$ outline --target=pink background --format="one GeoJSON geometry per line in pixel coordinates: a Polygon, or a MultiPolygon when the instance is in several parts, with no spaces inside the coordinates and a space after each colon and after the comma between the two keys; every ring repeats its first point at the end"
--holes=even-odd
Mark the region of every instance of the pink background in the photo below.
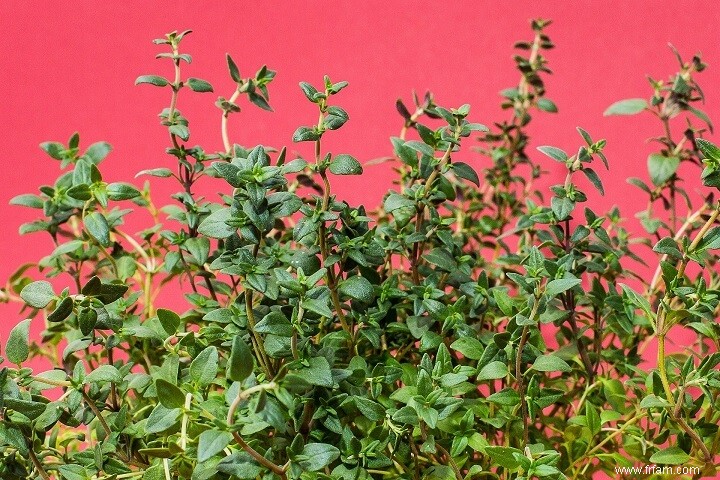
{"type": "MultiPolygon", "coordinates": [[[[36,192],[37,185],[54,181],[59,167],[36,147],[43,140],[65,141],[76,129],[83,145],[106,139],[116,148],[103,166],[107,181],[132,181],[136,171],[173,164],[164,152],[168,135],[155,116],[168,102],[168,91],[147,86],[133,87],[134,78],[142,74],[172,75],[167,61],[153,60],[162,49],[150,41],[171,30],[194,29],[183,43],[183,50],[193,55],[193,64],[184,68],[184,75],[208,79],[216,89],[214,94],[183,93],[178,106],[190,120],[191,142],[211,150],[222,149],[219,111],[213,104],[218,95],[229,97],[233,90],[224,61],[225,52],[231,53],[245,77],[265,63],[279,72],[270,89],[274,115],[243,104],[243,113],[231,118],[231,140],[244,145],[283,145],[309,156],[308,145],[292,145],[290,137],[297,126],[311,124],[317,115],[296,86],[301,79],[318,85],[326,72],[334,81],[348,80],[351,86],[336,98],[352,119],[341,131],[330,134],[327,144],[334,153],[351,153],[365,161],[391,153],[388,137],[397,134],[402,121],[393,108],[398,96],[409,102],[411,90],[432,90],[441,105],[472,104],[471,120],[488,124],[508,117],[499,108],[498,90],[517,85],[518,75],[511,60],[515,40],[532,38],[527,19],[539,16],[555,21],[547,31],[558,47],[547,54],[554,75],[547,79],[548,96],[557,103],[560,113],[542,115],[532,124],[533,146],[550,144],[572,151],[580,144],[574,126],[581,125],[596,138],[607,138],[611,173],[601,172],[608,195],[596,203],[603,208],[618,204],[636,230],[635,212],[645,207],[645,197],[623,180],[631,175],[647,179],[646,157],[655,147],[644,140],[661,132],[651,116],[603,118],[602,111],[614,101],[625,98],[650,96],[646,75],[664,79],[678,67],[666,44],[672,42],[686,59],[701,50],[710,68],[698,77],[707,95],[706,112],[720,123],[720,9],[715,1],[673,2],[542,1],[528,2],[423,2],[415,1],[287,2],[278,7],[238,2],[61,2],[0,1],[2,55],[0,61],[0,160],[3,187],[0,191],[0,278],[3,282],[17,266],[51,252],[51,241],[42,233],[19,238],[17,226],[36,217],[37,211],[7,205],[15,194],[36,192]]],[[[377,205],[392,180],[389,165],[367,167],[367,175],[358,180],[333,179],[333,189],[353,204],[377,205]]],[[[20,319],[16,305],[0,305],[0,345],[4,345],[8,330],[20,319]]],[[[166,179],[153,179],[154,198],[161,206],[176,186],[166,179]]],[[[467,150],[462,159],[481,169],[488,161],[467,150]]],[[[544,164],[559,177],[561,166],[549,160],[544,164]]],[[[688,184],[689,191],[702,190],[697,182],[688,184]]]]}
{"type": "MultiPolygon", "coordinates": [[[[554,74],[547,79],[548,97],[555,101],[561,113],[540,115],[532,125],[533,145],[551,144],[572,152],[580,143],[574,127],[579,124],[597,138],[607,138],[611,172],[600,171],[608,194],[603,198],[592,197],[601,208],[617,204],[636,230],[635,212],[645,207],[646,198],[623,180],[631,175],[647,179],[646,158],[656,147],[645,140],[661,131],[653,116],[603,118],[602,111],[617,99],[650,96],[646,75],[664,79],[678,67],[666,43],[672,42],[686,59],[699,50],[710,67],[697,78],[707,94],[706,112],[718,122],[720,71],[720,9],[714,1],[676,2],[420,2],[416,1],[288,2],[277,7],[231,2],[149,2],[145,1],[91,2],[0,2],[3,53],[0,57],[0,159],[3,187],[0,191],[0,278],[4,280],[18,266],[52,251],[48,235],[17,236],[18,225],[35,218],[39,211],[7,205],[13,195],[35,192],[39,184],[53,182],[59,172],[57,163],[45,156],[36,145],[45,140],[65,141],[76,130],[81,133],[81,146],[105,139],[116,148],[103,166],[107,181],[131,181],[138,170],[175,164],[163,151],[168,143],[166,130],[158,124],[156,114],[169,103],[169,90],[132,84],[140,74],[172,75],[169,63],[153,59],[163,49],[150,41],[173,29],[194,29],[181,48],[194,56],[192,65],[183,67],[185,76],[197,76],[213,83],[215,94],[182,93],[178,107],[190,120],[191,142],[212,150],[221,149],[220,112],[213,104],[218,95],[229,97],[233,90],[223,55],[229,51],[246,77],[265,63],[279,72],[269,91],[275,114],[242,103],[243,112],[230,118],[231,140],[244,145],[284,145],[309,157],[308,144],[293,145],[289,139],[297,126],[312,124],[317,116],[296,85],[302,80],[320,85],[323,73],[351,83],[335,100],[349,112],[351,120],[342,130],[330,134],[326,146],[335,153],[352,153],[363,162],[391,153],[388,137],[397,134],[402,122],[393,105],[398,96],[410,104],[410,91],[431,89],[442,106],[472,105],[471,120],[488,124],[508,117],[499,108],[499,90],[516,85],[519,78],[511,59],[514,41],[532,38],[527,19],[540,16],[555,21],[547,31],[558,47],[546,54],[554,74]]],[[[388,164],[366,168],[367,175],[358,180],[333,179],[333,190],[353,204],[377,205],[393,178],[388,164]]],[[[0,305],[0,343],[19,318],[16,305],[0,305]]],[[[162,206],[175,187],[168,179],[153,179],[156,203],[162,206]]],[[[488,160],[466,149],[461,158],[480,169],[488,160]]],[[[562,166],[548,159],[545,165],[560,177],[562,166]]],[[[689,183],[689,191],[703,191],[698,182],[689,183]]]]}

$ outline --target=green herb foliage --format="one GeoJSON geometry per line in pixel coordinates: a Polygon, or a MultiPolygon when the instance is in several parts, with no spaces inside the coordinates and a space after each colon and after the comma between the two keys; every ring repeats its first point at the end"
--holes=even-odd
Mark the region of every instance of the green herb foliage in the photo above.
{"type": "Polygon", "coordinates": [[[604,192],[605,144],[581,128],[573,151],[541,144],[531,149],[527,129],[533,118],[558,111],[545,92],[548,20],[533,20],[531,41],[516,43],[519,84],[501,92],[507,119],[476,124],[468,105],[442,108],[431,94],[413,95],[411,108],[398,99],[401,132],[390,140],[398,181],[377,209],[353,206],[335,196],[331,187],[339,175],[362,175],[367,166],[348,153],[324,150],[326,136],[340,136],[349,116],[342,106],[347,81],[300,82],[299,98],[317,106],[317,121],[307,118],[291,137],[298,150],[313,152],[307,160],[267,146],[244,147],[230,142],[227,123],[244,107],[272,110],[268,88],[276,73],[264,66],[248,77],[229,54],[226,59],[233,93],[218,100],[224,149],[214,153],[192,145],[192,125],[179,109],[183,95],[215,91],[207,81],[183,74],[191,59],[179,46],[189,32],[173,32],[154,42],[166,49],[157,56],[172,63],[171,76],[143,75],[135,82],[169,97],[159,119],[169,135],[169,163],[139,173],[180,186],[169,204],[158,208],[148,186],[105,182],[100,167],[112,148],[103,142],[81,147],[80,136],[40,146],[63,170],[56,182],[11,202],[39,210],[39,219],[21,227],[21,233],[48,232],[56,247],[35,264],[23,266],[8,282],[1,299],[20,302],[27,319],[17,322],[4,345],[0,367],[0,476],[4,479],[347,479],[532,479],[590,478],[597,472],[638,463],[696,466],[709,477],[716,471],[720,395],[718,305],[719,208],[712,191],[720,186],[720,149],[701,137],[713,129],[708,116],[697,107],[704,97],[694,78],[706,67],[696,55],[667,81],[650,79],[652,98],[618,101],[607,110],[608,116],[649,112],[661,122],[658,150],[648,158],[648,180],[629,179],[648,196],[648,208],[638,216],[648,235],[634,237],[623,225],[618,208],[602,213],[588,205],[588,190],[604,192]],[[666,336],[679,329],[696,334],[696,340],[674,355],[665,354],[666,336]],[[534,186],[554,161],[563,165],[566,180],[545,192],[534,186]],[[170,310],[156,307],[157,294],[175,282],[187,292],[170,310]],[[684,174],[700,175],[707,189],[699,202],[681,187],[684,174]],[[136,210],[145,210],[151,222],[144,231],[127,232],[123,221],[136,210]],[[197,182],[215,185],[221,196],[213,201],[195,194],[197,182]],[[656,273],[649,281],[632,273],[645,258],[656,273]],[[651,342],[658,343],[657,367],[642,361],[651,342]],[[54,367],[37,372],[28,362],[43,357],[54,367]],[[671,123],[686,125],[682,138],[672,137],[671,123]],[[40,342],[29,333],[41,324],[45,327],[40,342]]]}

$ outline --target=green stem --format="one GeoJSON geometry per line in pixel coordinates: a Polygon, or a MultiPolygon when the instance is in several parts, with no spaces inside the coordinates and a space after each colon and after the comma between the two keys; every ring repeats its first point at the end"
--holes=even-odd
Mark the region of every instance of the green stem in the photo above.
{"type": "MultiPolygon", "coordinates": [[[[286,471],[286,467],[282,467],[269,460],[262,455],[245,442],[238,432],[233,431],[232,434],[238,444],[251,456],[259,463],[269,469],[274,473],[278,475],[283,479],[287,479],[286,471]]],[[[233,402],[230,406],[226,420],[228,427],[232,427],[234,421],[235,413],[241,402],[245,400],[255,393],[262,391],[275,389],[278,385],[274,382],[257,385],[240,392],[233,402]]]]}
{"type": "Polygon", "coordinates": [[[30,444],[29,451],[29,455],[32,462],[40,477],[44,480],[51,480],[50,476],[47,473],[44,469],[41,463],[37,457],[31,445],[30,444]]]}
{"type": "MultiPolygon", "coordinates": [[[[415,233],[421,232],[426,207],[424,201],[428,196],[432,189],[432,185],[438,176],[450,161],[450,157],[454,144],[450,143],[446,149],[442,158],[426,180],[422,198],[418,202],[415,226],[415,233]]],[[[422,251],[419,242],[414,242],[410,261],[411,263],[411,273],[414,285],[420,284],[418,268],[422,251]]],[[[458,125],[455,130],[454,139],[459,140],[460,128],[458,125]]]]}

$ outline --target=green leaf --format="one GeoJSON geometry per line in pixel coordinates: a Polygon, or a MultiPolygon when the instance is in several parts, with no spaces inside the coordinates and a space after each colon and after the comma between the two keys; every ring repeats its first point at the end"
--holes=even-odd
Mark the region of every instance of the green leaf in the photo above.
{"type": "Polygon", "coordinates": [[[601,420],[596,408],[589,402],[585,402],[585,416],[587,425],[592,435],[596,435],[600,432],[601,428],[601,420]]]}
{"type": "Polygon", "coordinates": [[[554,113],[558,112],[557,106],[556,106],[554,102],[546,98],[541,98],[537,100],[537,105],[540,110],[547,112],[554,113]]]}
{"type": "Polygon", "coordinates": [[[191,90],[202,93],[207,92],[213,92],[213,88],[210,83],[204,80],[196,78],[191,77],[187,79],[187,84],[191,90]]]}
{"type": "Polygon", "coordinates": [[[666,408],[672,406],[668,401],[663,398],[657,396],[652,394],[651,394],[644,397],[640,403],[640,408],[666,408]]]}
{"type": "Polygon", "coordinates": [[[699,138],[695,139],[695,143],[699,150],[701,151],[705,158],[713,160],[720,162],[720,148],[719,148],[708,140],[699,138]]]}
{"type": "Polygon", "coordinates": [[[576,286],[581,284],[581,279],[573,278],[566,278],[562,279],[557,279],[549,281],[546,286],[545,290],[545,294],[549,297],[554,297],[576,286]]]}
{"type": "Polygon", "coordinates": [[[333,386],[332,372],[331,371],[330,365],[325,357],[313,357],[307,360],[307,366],[298,370],[292,371],[292,376],[300,379],[310,385],[320,386],[329,388],[333,386]]]}
{"type": "Polygon", "coordinates": [[[242,79],[240,73],[239,69],[237,65],[234,61],[229,54],[226,54],[226,58],[231,78],[235,83],[240,83],[242,79]]]}
{"type": "Polygon", "coordinates": [[[572,370],[569,364],[559,357],[551,354],[542,355],[536,358],[533,364],[533,369],[544,372],[551,372],[555,371],[568,372],[572,370]]]}
{"type": "Polygon", "coordinates": [[[689,455],[680,448],[676,446],[672,446],[654,453],[649,460],[650,463],[666,465],[680,465],[688,463],[691,458],[689,455]]]}
{"type": "MultiPolygon", "coordinates": [[[[237,478],[243,480],[252,480],[260,477],[264,470],[264,467],[260,466],[250,455],[243,451],[235,451],[217,464],[217,471],[237,478]]],[[[165,480],[164,475],[160,480],[165,480]]]]}
{"type": "Polygon", "coordinates": [[[197,458],[198,462],[203,462],[211,458],[225,449],[229,445],[233,438],[232,434],[229,432],[214,430],[206,430],[200,434],[197,449],[197,458]]]}
{"type": "Polygon", "coordinates": [[[462,162],[454,162],[452,165],[453,171],[455,175],[471,182],[478,186],[480,182],[478,175],[475,171],[469,164],[462,162]]]}
{"type": "Polygon", "coordinates": [[[65,151],[65,147],[62,143],[56,142],[45,142],[40,144],[40,148],[45,151],[48,155],[54,159],[58,160],[62,160],[65,151]]]}
{"type": "Polygon", "coordinates": [[[309,83],[305,82],[300,82],[299,85],[304,94],[308,100],[316,104],[320,100],[315,96],[319,93],[317,89],[309,83]]]}
{"type": "Polygon", "coordinates": [[[392,193],[384,200],[384,209],[387,213],[391,213],[398,209],[402,208],[411,207],[415,208],[415,202],[408,198],[402,195],[396,193],[392,193]]]}
{"type": "Polygon", "coordinates": [[[20,293],[21,298],[29,305],[36,308],[45,308],[55,297],[51,284],[46,281],[35,281],[25,286],[20,293]]]}
{"type": "Polygon", "coordinates": [[[329,165],[330,172],[336,175],[360,175],[363,171],[362,165],[352,156],[346,154],[342,154],[336,156],[329,165]]]}
{"type": "Polygon", "coordinates": [[[619,101],[614,103],[607,108],[604,113],[604,116],[617,115],[631,115],[639,113],[648,107],[647,101],[640,98],[634,98],[619,101]]]}
{"type": "Polygon", "coordinates": [[[508,375],[508,368],[506,364],[502,362],[498,361],[492,361],[483,367],[480,371],[477,376],[477,381],[494,380],[502,378],[508,375]]]}
{"type": "Polygon", "coordinates": [[[303,448],[301,454],[301,458],[298,459],[298,463],[305,471],[317,471],[321,470],[340,457],[340,450],[333,445],[321,443],[308,443],[303,448]]]}
{"type": "Polygon", "coordinates": [[[668,180],[676,173],[680,163],[680,158],[673,156],[667,157],[659,153],[654,153],[649,155],[648,160],[648,169],[653,185],[660,186],[668,180]]]}
{"type": "Polygon", "coordinates": [[[157,378],[155,383],[159,402],[165,407],[169,409],[173,409],[183,407],[185,400],[185,394],[179,387],[163,379],[157,378]]]}
{"type": "Polygon", "coordinates": [[[559,221],[567,219],[570,215],[575,207],[575,203],[567,197],[553,197],[551,200],[551,206],[553,213],[559,221]]]}
{"type": "Polygon", "coordinates": [[[214,346],[209,346],[199,353],[191,363],[189,369],[191,378],[200,386],[205,386],[211,384],[218,374],[218,365],[219,357],[217,348],[214,346]]]}
{"type": "Polygon", "coordinates": [[[58,470],[64,480],[88,480],[90,477],[87,471],[83,466],[75,464],[67,464],[58,466],[58,470]]]}
{"type": "Polygon", "coordinates": [[[452,272],[456,271],[458,267],[452,255],[444,248],[438,247],[422,256],[427,262],[446,272],[452,272]]]}
{"type": "Polygon", "coordinates": [[[385,408],[377,402],[361,396],[353,396],[354,403],[362,415],[372,421],[378,421],[385,418],[385,408]]]}
{"type": "Polygon", "coordinates": [[[74,302],[71,297],[66,297],[59,302],[55,309],[52,313],[48,315],[47,320],[50,322],[59,322],[64,320],[73,312],[74,302]]]}
{"type": "Polygon", "coordinates": [[[484,349],[482,343],[478,340],[471,337],[460,337],[451,344],[450,348],[460,353],[465,357],[474,360],[481,360],[484,349]]]}
{"type": "Polygon", "coordinates": [[[107,157],[112,150],[112,146],[108,143],[102,141],[91,144],[86,151],[84,155],[90,159],[93,164],[98,164],[107,157]]]}
{"type": "Polygon", "coordinates": [[[255,332],[274,335],[287,338],[292,337],[294,329],[290,321],[281,312],[275,311],[271,311],[259,322],[255,326],[255,332]]]}
{"type": "Polygon", "coordinates": [[[681,259],[683,255],[674,239],[670,237],[665,237],[658,241],[653,248],[655,252],[668,255],[674,258],[681,259]]]}
{"type": "Polygon", "coordinates": [[[374,298],[374,289],[372,283],[364,277],[357,275],[342,281],[338,288],[339,293],[344,296],[360,302],[368,304],[372,302],[374,298]]]}
{"type": "Polygon", "coordinates": [[[595,188],[599,191],[601,195],[604,195],[604,189],[600,178],[596,172],[592,169],[588,167],[584,167],[582,171],[595,188]]]}
{"type": "Polygon", "coordinates": [[[227,366],[226,377],[233,381],[243,381],[252,373],[254,365],[254,361],[251,350],[241,335],[236,335],[233,340],[231,351],[227,366]]]}
{"type": "Polygon", "coordinates": [[[163,87],[169,85],[169,81],[162,76],[152,75],[144,75],[137,78],[134,85],[145,84],[151,84],[159,87],[163,87]]]}
{"type": "Polygon", "coordinates": [[[485,447],[485,453],[490,456],[493,461],[501,466],[511,470],[515,469],[520,465],[517,458],[524,456],[522,451],[518,449],[510,447],[492,446],[485,447]]]}
{"type": "Polygon", "coordinates": [[[122,297],[129,288],[129,285],[120,283],[116,283],[101,283],[100,288],[99,294],[97,294],[98,298],[106,305],[112,303],[122,297]]]}
{"type": "Polygon", "coordinates": [[[157,312],[158,320],[160,320],[160,324],[168,335],[175,335],[182,321],[179,315],[171,310],[167,310],[163,308],[158,308],[157,312]]]}
{"type": "Polygon", "coordinates": [[[321,139],[321,133],[313,128],[301,126],[295,131],[293,135],[292,140],[294,142],[315,141],[321,139]]]}
{"type": "Polygon", "coordinates": [[[513,308],[514,304],[509,294],[505,290],[497,289],[492,290],[494,300],[500,309],[503,314],[507,316],[512,316],[513,312],[513,308]]]}
{"type": "Polygon", "coordinates": [[[625,296],[631,304],[641,309],[651,320],[655,318],[655,314],[651,311],[651,307],[647,299],[637,293],[631,288],[624,284],[620,284],[625,296]]]}
{"type": "Polygon", "coordinates": [[[536,148],[544,154],[553,159],[559,162],[565,163],[568,159],[568,155],[562,150],[556,147],[550,146],[540,146],[536,148]]]}
{"type": "Polygon", "coordinates": [[[92,370],[85,378],[85,382],[90,383],[105,383],[109,382],[120,383],[124,380],[118,369],[111,365],[105,364],[107,365],[102,365],[92,370]]]}
{"type": "Polygon", "coordinates": [[[248,95],[250,102],[262,109],[268,111],[273,111],[272,108],[264,97],[254,92],[249,92],[248,95]]]}
{"type": "Polygon", "coordinates": [[[8,360],[14,364],[19,365],[28,359],[29,355],[29,330],[31,319],[26,319],[15,325],[9,334],[6,346],[5,353],[8,360]]]}
{"type": "Polygon", "coordinates": [[[115,201],[128,200],[136,198],[141,195],[140,191],[131,184],[120,182],[108,184],[106,191],[109,199],[115,201]]]}
{"type": "Polygon", "coordinates": [[[17,205],[32,208],[38,209],[42,209],[44,204],[44,200],[40,196],[31,194],[22,194],[12,198],[9,203],[12,205],[17,205]]]}
{"type": "Polygon", "coordinates": [[[201,222],[198,228],[198,232],[210,238],[224,239],[234,234],[237,229],[229,226],[226,222],[232,218],[231,212],[229,208],[220,208],[212,213],[201,222]]]}
{"type": "Polygon", "coordinates": [[[430,146],[423,142],[419,141],[407,141],[404,145],[416,151],[428,156],[432,157],[434,154],[434,149],[430,146]]]}
{"type": "Polygon", "coordinates": [[[181,413],[181,408],[175,408],[169,409],[161,404],[158,404],[149,415],[146,422],[146,433],[157,433],[162,432],[172,427],[177,421],[181,413]]]}
{"type": "Polygon", "coordinates": [[[210,247],[210,242],[208,238],[202,237],[194,237],[186,240],[184,245],[190,253],[195,259],[198,265],[204,265],[208,258],[210,247]]]}
{"type": "Polygon", "coordinates": [[[84,223],[85,228],[92,238],[94,238],[102,247],[109,247],[111,243],[110,240],[110,228],[106,218],[102,213],[95,211],[85,216],[84,223]]]}
{"type": "Polygon", "coordinates": [[[180,138],[184,141],[188,140],[190,136],[189,128],[185,125],[180,124],[176,124],[169,127],[169,132],[174,135],[180,138]]]}
{"type": "Polygon", "coordinates": [[[172,176],[173,174],[171,170],[167,168],[157,168],[151,169],[143,170],[137,173],[134,177],[138,177],[142,175],[147,175],[164,178],[172,176]]]}
{"type": "Polygon", "coordinates": [[[516,390],[510,388],[506,388],[489,396],[487,400],[494,403],[505,406],[514,406],[520,404],[520,397],[516,390]]]}
{"type": "Polygon", "coordinates": [[[710,249],[716,249],[720,248],[720,227],[714,227],[707,232],[702,238],[695,251],[702,251],[710,249]]]}
{"type": "Polygon", "coordinates": [[[324,128],[331,130],[336,130],[343,126],[349,119],[347,112],[341,108],[336,106],[332,106],[327,109],[327,115],[324,121],[324,128]]]}
{"type": "Polygon", "coordinates": [[[62,382],[67,381],[67,374],[64,370],[54,369],[43,372],[34,375],[34,381],[30,383],[30,388],[40,390],[44,390],[57,388],[55,384],[58,382],[62,382]],[[47,383],[43,382],[43,379],[47,380],[53,383],[47,383]]]}

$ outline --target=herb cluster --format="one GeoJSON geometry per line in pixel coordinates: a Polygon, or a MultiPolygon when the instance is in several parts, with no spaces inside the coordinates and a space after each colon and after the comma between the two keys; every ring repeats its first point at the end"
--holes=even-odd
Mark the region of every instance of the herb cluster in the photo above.
{"type": "Polygon", "coordinates": [[[191,123],[179,110],[181,94],[214,92],[209,82],[183,74],[192,57],[179,49],[189,30],[155,40],[172,69],[170,77],[147,74],[136,79],[170,97],[159,118],[169,134],[168,164],[139,173],[179,185],[171,203],[157,208],[148,186],[105,182],[100,167],[112,148],[103,141],[82,149],[79,136],[40,146],[64,171],[53,184],[11,202],[40,210],[39,220],[21,226],[21,233],[48,232],[56,248],[36,263],[19,268],[1,292],[1,300],[20,302],[27,319],[16,324],[4,345],[0,366],[0,477],[7,480],[30,478],[78,480],[145,479],[396,479],[430,480],[591,478],[595,473],[638,463],[698,466],[707,477],[715,475],[720,444],[719,289],[720,208],[713,191],[720,187],[720,150],[702,137],[712,128],[696,78],[706,66],[697,55],[687,62],[676,53],[680,70],[667,81],[650,79],[652,98],[619,101],[606,111],[607,115],[652,114],[660,121],[659,151],[648,158],[649,181],[628,180],[648,196],[648,209],[638,214],[647,235],[636,235],[624,228],[619,209],[601,212],[588,205],[588,188],[603,192],[604,144],[579,127],[576,154],[549,145],[531,148],[527,128],[534,116],[558,111],[545,92],[544,78],[550,71],[543,53],[554,45],[545,32],[550,21],[532,20],[532,39],[516,43],[519,84],[501,92],[507,118],[487,126],[473,121],[468,104],[453,109],[438,105],[431,93],[398,104],[400,134],[390,139],[398,181],[377,209],[349,205],[331,192],[337,176],[363,175],[363,165],[351,154],[326,152],[322,141],[350,120],[341,105],[347,82],[300,83],[301,92],[319,114],[297,129],[291,140],[312,153],[308,160],[261,144],[249,149],[231,142],[228,125],[247,104],[271,111],[268,89],[276,73],[264,66],[248,77],[228,54],[231,96],[217,98],[224,149],[216,153],[191,144],[191,123]],[[566,167],[565,181],[542,193],[535,185],[550,160],[566,167]],[[666,339],[673,328],[695,333],[695,341],[676,354],[665,354],[666,339]],[[186,292],[175,311],[156,307],[158,293],[179,283],[186,292]],[[700,175],[708,193],[698,200],[682,188],[681,172],[700,175]],[[123,221],[136,210],[146,210],[153,222],[143,232],[127,232],[123,221]],[[216,184],[220,199],[210,200],[195,194],[198,181],[216,184]],[[631,271],[652,256],[656,273],[648,282],[631,271]],[[657,368],[642,363],[646,347],[658,343],[657,368]],[[30,322],[45,322],[40,342],[29,338],[30,322]],[[37,372],[28,362],[41,357],[55,368],[37,372]],[[687,125],[681,139],[670,134],[673,121],[687,125]]]}

